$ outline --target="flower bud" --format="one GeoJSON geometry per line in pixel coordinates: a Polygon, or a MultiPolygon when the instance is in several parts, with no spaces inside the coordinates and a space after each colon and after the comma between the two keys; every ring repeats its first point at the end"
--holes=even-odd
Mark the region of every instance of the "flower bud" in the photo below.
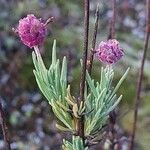
{"type": "Polygon", "coordinates": [[[105,42],[102,41],[99,45],[98,49],[96,51],[96,55],[99,60],[104,63],[108,64],[112,64],[116,63],[119,59],[121,59],[124,54],[123,50],[120,46],[118,41],[115,39],[111,39],[105,42]]]}
{"type": "Polygon", "coordinates": [[[38,45],[42,44],[46,36],[47,32],[46,26],[41,20],[36,18],[33,14],[28,14],[30,15],[26,15],[28,16],[24,18],[19,20],[19,24],[16,30],[16,31],[21,39],[22,42],[26,45],[31,48],[38,45]]]}

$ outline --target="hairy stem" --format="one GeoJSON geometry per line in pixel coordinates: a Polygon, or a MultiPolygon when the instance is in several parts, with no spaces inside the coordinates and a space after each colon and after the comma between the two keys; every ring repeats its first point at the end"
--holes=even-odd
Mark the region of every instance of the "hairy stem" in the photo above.
{"type": "MultiPolygon", "coordinates": [[[[78,104],[79,106],[82,100],[84,103],[84,99],[85,83],[86,76],[87,62],[88,46],[88,42],[89,28],[89,0],[84,0],[84,38],[83,53],[83,61],[81,74],[80,89],[80,96],[78,104]]],[[[79,126],[78,133],[79,135],[83,140],[84,143],[84,117],[83,115],[79,121],[79,126]]]]}
{"type": "Polygon", "coordinates": [[[5,143],[6,146],[8,150],[11,150],[9,137],[8,133],[8,129],[5,121],[5,117],[1,102],[0,103],[0,123],[2,128],[3,136],[5,143]]]}
{"type": "Polygon", "coordinates": [[[146,35],[144,43],[144,48],[143,55],[141,63],[140,71],[139,72],[139,76],[137,84],[137,89],[135,101],[134,117],[133,124],[133,128],[131,140],[130,150],[133,150],[134,146],[135,136],[137,125],[138,113],[138,109],[140,104],[142,83],[143,77],[143,73],[145,61],[148,48],[148,45],[150,33],[150,0],[147,0],[146,5],[147,10],[146,25],[147,23],[146,28],[146,35]]]}
{"type": "Polygon", "coordinates": [[[88,66],[88,70],[90,76],[91,74],[92,69],[94,54],[95,49],[97,34],[98,27],[99,15],[99,6],[97,6],[96,12],[95,16],[96,16],[94,28],[93,37],[92,42],[92,46],[89,59],[88,66]]]}

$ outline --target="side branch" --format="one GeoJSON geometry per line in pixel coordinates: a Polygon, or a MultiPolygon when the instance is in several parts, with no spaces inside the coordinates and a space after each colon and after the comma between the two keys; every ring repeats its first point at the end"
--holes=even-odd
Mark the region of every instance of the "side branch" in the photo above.
{"type": "Polygon", "coordinates": [[[90,76],[92,68],[93,62],[94,54],[96,42],[97,34],[98,27],[99,15],[99,6],[97,6],[96,12],[95,16],[96,14],[96,18],[94,28],[93,37],[92,42],[92,46],[89,59],[88,66],[88,70],[90,76]]]}
{"type": "Polygon", "coordinates": [[[138,81],[137,85],[137,89],[135,101],[134,117],[133,124],[133,128],[131,140],[130,150],[133,150],[134,146],[135,136],[137,126],[138,112],[139,104],[140,106],[141,92],[142,84],[144,67],[146,56],[148,48],[148,45],[150,33],[150,0],[147,0],[146,5],[147,9],[146,26],[146,35],[144,45],[143,58],[142,56],[141,66],[140,68],[138,81]]]}

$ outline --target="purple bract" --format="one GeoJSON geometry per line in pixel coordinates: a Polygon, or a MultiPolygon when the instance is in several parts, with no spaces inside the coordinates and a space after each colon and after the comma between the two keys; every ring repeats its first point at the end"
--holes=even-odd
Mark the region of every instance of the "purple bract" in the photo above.
{"type": "Polygon", "coordinates": [[[19,35],[19,38],[20,36],[22,42],[26,45],[31,48],[35,46],[39,45],[43,43],[45,36],[46,38],[47,30],[45,24],[41,22],[41,20],[36,18],[33,14],[28,14],[30,15],[26,15],[28,16],[24,18],[19,20],[19,24],[17,30],[16,30],[19,35]]]}
{"type": "Polygon", "coordinates": [[[120,46],[118,41],[115,39],[111,39],[105,42],[102,41],[99,45],[98,49],[96,51],[96,55],[100,61],[106,64],[112,64],[116,63],[119,59],[121,59],[124,54],[123,50],[120,46]]]}

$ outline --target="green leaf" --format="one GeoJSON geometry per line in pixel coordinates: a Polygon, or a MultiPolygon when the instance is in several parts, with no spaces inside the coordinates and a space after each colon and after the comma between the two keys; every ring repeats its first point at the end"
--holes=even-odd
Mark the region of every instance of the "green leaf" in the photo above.
{"type": "Polygon", "coordinates": [[[50,64],[54,67],[55,66],[57,61],[56,54],[56,40],[54,40],[52,51],[52,64],[50,64]]]}
{"type": "Polygon", "coordinates": [[[56,64],[55,68],[56,66],[55,75],[55,81],[54,79],[55,83],[55,88],[57,92],[57,95],[61,95],[61,91],[60,93],[61,89],[60,84],[60,63],[58,59],[56,64]]]}
{"type": "Polygon", "coordinates": [[[118,105],[122,98],[122,94],[113,105],[107,110],[106,115],[110,113],[110,112],[114,110],[114,108],[118,105]]]}
{"type": "Polygon", "coordinates": [[[129,67],[121,78],[113,91],[112,96],[116,93],[122,83],[125,79],[130,69],[129,67]]]}
{"type": "Polygon", "coordinates": [[[34,50],[32,53],[32,57],[35,68],[36,71],[39,71],[39,67],[38,64],[34,50]]]}
{"type": "Polygon", "coordinates": [[[41,55],[37,46],[34,47],[35,51],[38,64],[36,62],[36,65],[38,65],[39,70],[36,71],[38,71],[40,75],[43,79],[43,80],[46,84],[48,80],[47,79],[47,70],[42,59],[41,55]]]}
{"type": "Polygon", "coordinates": [[[60,82],[61,80],[61,84],[68,82],[67,81],[67,77],[66,79],[67,75],[67,61],[65,56],[63,59],[62,66],[61,75],[60,82]]]}
{"type": "Polygon", "coordinates": [[[49,102],[51,103],[51,99],[54,98],[52,96],[52,92],[49,88],[48,89],[46,85],[42,80],[38,74],[34,69],[33,72],[36,78],[36,81],[41,91],[49,102]]]}
{"type": "Polygon", "coordinates": [[[68,132],[72,132],[73,131],[69,129],[58,124],[56,124],[56,128],[57,128],[62,131],[68,132]]]}
{"type": "Polygon", "coordinates": [[[64,111],[53,102],[52,103],[52,108],[55,114],[62,123],[71,130],[73,130],[72,125],[72,120],[71,116],[68,115],[70,114],[64,111]]]}
{"type": "Polygon", "coordinates": [[[91,77],[90,77],[88,72],[86,72],[86,79],[87,81],[91,91],[96,98],[98,95],[98,94],[95,87],[94,82],[95,81],[91,80],[91,77]]]}
{"type": "Polygon", "coordinates": [[[78,136],[72,136],[72,143],[69,142],[65,140],[63,140],[63,147],[62,145],[63,150],[86,150],[89,148],[85,147],[84,146],[82,139],[78,136]]]}

